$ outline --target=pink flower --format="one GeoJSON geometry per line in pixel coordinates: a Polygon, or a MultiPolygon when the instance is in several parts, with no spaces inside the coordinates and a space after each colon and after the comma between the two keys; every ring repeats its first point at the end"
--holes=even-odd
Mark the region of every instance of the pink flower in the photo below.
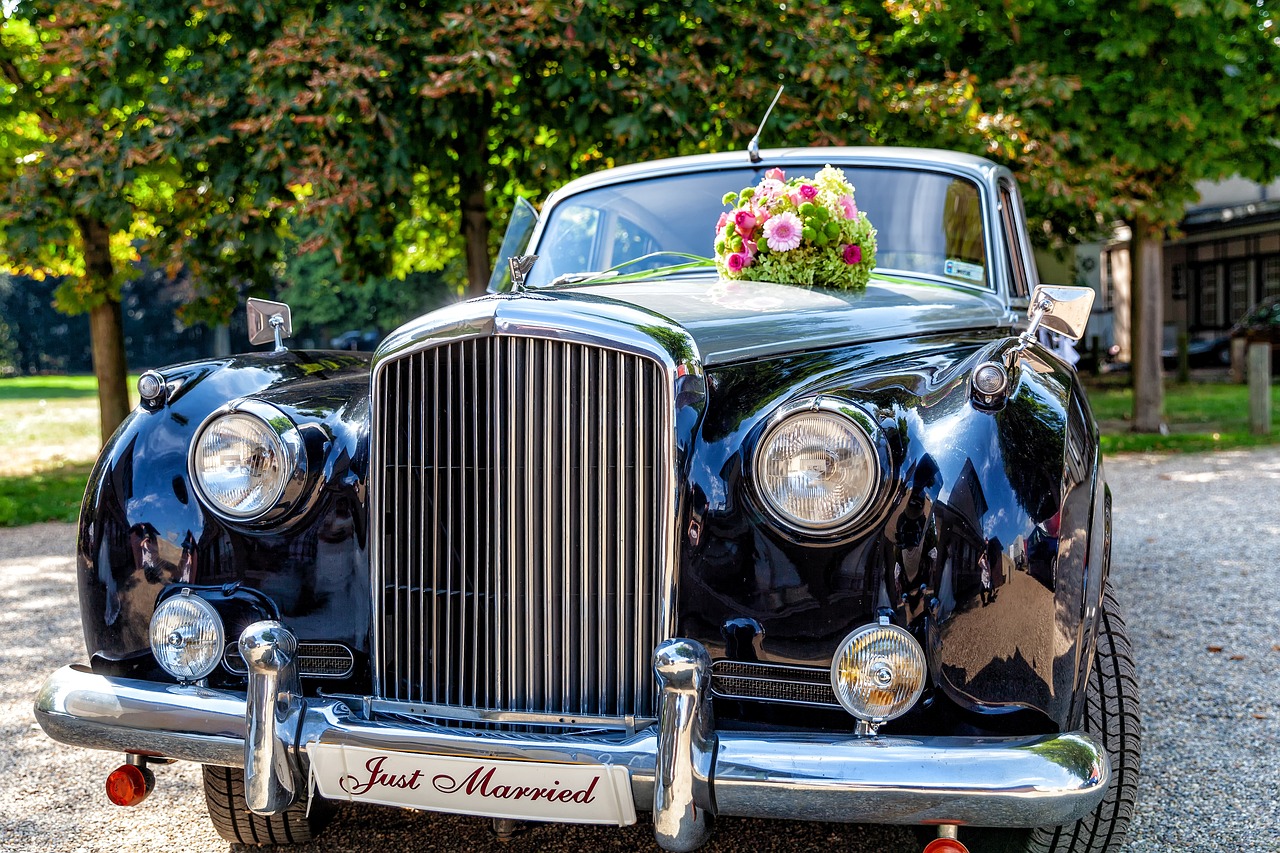
{"type": "MultiPolygon", "coordinates": [[[[762,196],[766,200],[772,199],[776,198],[784,192],[785,186],[781,181],[776,179],[767,178],[760,183],[758,190],[758,196],[762,196]]],[[[781,170],[772,170],[776,172],[781,170]]]]}
{"type": "Polygon", "coordinates": [[[860,246],[856,244],[845,244],[843,251],[843,259],[846,264],[851,265],[855,265],[860,263],[862,259],[862,251],[860,246]]]}
{"type": "Polygon", "coordinates": [[[739,272],[745,267],[749,265],[749,259],[745,253],[736,252],[730,254],[726,260],[726,265],[731,272],[739,272]]]}
{"type": "Polygon", "coordinates": [[[724,226],[730,221],[730,215],[726,212],[722,212],[716,226],[716,233],[718,234],[724,230],[724,226]]]}
{"type": "Polygon", "coordinates": [[[838,202],[843,210],[846,219],[856,219],[858,216],[858,210],[852,196],[846,195],[839,198],[838,202]]]}
{"type": "Polygon", "coordinates": [[[734,220],[738,233],[744,238],[750,237],[757,224],[757,217],[749,210],[743,209],[736,212],[734,220]]]}
{"type": "Polygon", "coordinates": [[[748,258],[748,267],[751,261],[753,261],[758,252],[757,243],[756,241],[748,239],[744,239],[744,252],[748,258]]]}
{"type": "Polygon", "coordinates": [[[765,172],[765,179],[781,182],[785,180],[783,169],[776,167],[765,172]]]}
{"type": "Polygon", "coordinates": [[[810,201],[817,197],[818,192],[817,188],[809,184],[805,184],[800,187],[799,192],[800,197],[806,201],[810,201]]]}
{"type": "Polygon", "coordinates": [[[784,212],[769,219],[765,224],[763,231],[766,243],[771,250],[780,252],[792,250],[800,246],[802,238],[802,224],[798,216],[790,212],[784,212]]]}

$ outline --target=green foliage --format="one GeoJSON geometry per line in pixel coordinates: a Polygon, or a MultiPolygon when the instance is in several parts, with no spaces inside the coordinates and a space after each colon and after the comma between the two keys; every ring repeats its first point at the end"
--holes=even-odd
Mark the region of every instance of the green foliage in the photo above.
{"type": "Polygon", "coordinates": [[[911,138],[970,150],[1007,161],[1025,181],[1028,204],[1052,239],[1071,241],[1119,218],[1170,227],[1178,222],[1198,180],[1240,175],[1266,180],[1280,172],[1280,40],[1268,4],[1226,0],[1187,3],[1182,0],[1072,0],[1019,0],[1014,3],[968,0],[943,4],[928,0],[898,0],[884,4],[889,18],[880,23],[897,31],[886,42],[886,70],[898,70],[888,80],[889,117],[879,131],[882,138],[911,138]]]}
{"type": "MultiPolygon", "coordinates": [[[[287,283],[279,292],[279,297],[290,304],[297,322],[339,333],[350,329],[377,330],[385,334],[413,317],[457,299],[460,295],[456,287],[447,284],[439,273],[409,271],[401,278],[370,279],[358,287],[347,286],[341,276],[341,271],[330,254],[313,253],[292,258],[288,261],[284,277],[287,283]]],[[[319,340],[318,346],[328,347],[328,340],[319,340]]]]}
{"type": "Polygon", "coordinates": [[[327,294],[368,284],[374,295],[395,292],[386,282],[432,272],[456,289],[478,287],[498,237],[496,226],[515,195],[537,197],[577,174],[635,159],[739,147],[749,138],[779,83],[787,88],[762,139],[765,146],[897,142],[965,148],[1009,163],[1021,174],[1043,239],[1073,240],[1120,216],[1161,224],[1175,221],[1196,180],[1236,171],[1263,178],[1280,169],[1276,36],[1267,6],[1235,0],[1100,1],[891,0],[882,4],[695,2],[676,6],[536,0],[489,3],[356,0],[263,3],[52,0],[20,4],[0,35],[0,258],[11,270],[70,277],[59,299],[71,311],[114,300],[134,258],[192,274],[195,288],[186,320],[225,320],[245,292],[276,288],[282,280],[324,314],[327,294]],[[110,233],[111,266],[90,268],[85,226],[97,223],[110,233]]]}

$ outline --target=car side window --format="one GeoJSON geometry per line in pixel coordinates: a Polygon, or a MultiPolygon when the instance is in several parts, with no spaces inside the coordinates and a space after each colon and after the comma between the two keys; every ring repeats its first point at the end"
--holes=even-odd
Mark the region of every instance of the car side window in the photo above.
{"type": "Polygon", "coordinates": [[[1028,297],[1030,292],[1029,276],[1024,260],[1023,230],[1017,206],[1018,202],[1007,182],[1001,180],[998,193],[1002,229],[1008,262],[1008,273],[1011,295],[1015,297],[1028,297]]]}

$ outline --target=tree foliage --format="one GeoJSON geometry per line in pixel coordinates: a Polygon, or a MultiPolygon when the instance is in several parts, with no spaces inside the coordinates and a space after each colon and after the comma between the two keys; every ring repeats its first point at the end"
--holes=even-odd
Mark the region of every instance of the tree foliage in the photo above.
{"type": "Polygon", "coordinates": [[[500,219],[514,195],[539,196],[577,174],[625,161],[743,146],[780,83],[787,87],[763,140],[767,144],[932,143],[984,153],[1016,167],[1044,240],[1071,240],[1117,217],[1161,228],[1176,221],[1197,180],[1236,172],[1264,178],[1277,170],[1277,47],[1268,5],[1234,0],[1000,0],[886,0],[880,3],[695,1],[671,6],[642,0],[497,0],[350,0],[237,3],[228,0],[23,1],[0,36],[0,261],[20,272],[69,276],[59,301],[71,311],[118,303],[120,281],[137,259],[191,278],[185,320],[224,320],[245,292],[288,284],[319,311],[352,310],[339,293],[360,284],[402,298],[393,282],[431,274],[472,293],[484,285],[500,219]]]}
{"type": "Polygon", "coordinates": [[[1160,380],[1162,241],[1196,197],[1196,182],[1238,175],[1268,182],[1280,172],[1280,31],[1267,0],[1071,0],[1000,0],[890,0],[884,7],[898,30],[886,44],[886,68],[906,69],[889,81],[891,116],[882,130],[890,136],[910,132],[947,145],[967,147],[1011,163],[1024,180],[1029,207],[1039,214],[1042,238],[1071,241],[1122,219],[1130,224],[1134,235],[1135,427],[1147,431],[1160,428],[1162,403],[1160,380]]]}

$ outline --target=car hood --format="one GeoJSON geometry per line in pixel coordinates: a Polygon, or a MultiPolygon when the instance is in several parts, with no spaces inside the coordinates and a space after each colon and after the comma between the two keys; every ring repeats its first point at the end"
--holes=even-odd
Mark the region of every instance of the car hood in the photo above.
{"type": "Polygon", "coordinates": [[[703,363],[707,365],[778,355],[803,350],[914,335],[992,328],[1007,324],[1007,313],[995,295],[910,280],[874,276],[864,291],[838,291],[761,282],[719,279],[704,276],[630,282],[586,284],[556,289],[560,293],[582,293],[630,304],[663,316],[687,330],[697,344],[703,363]]]}

